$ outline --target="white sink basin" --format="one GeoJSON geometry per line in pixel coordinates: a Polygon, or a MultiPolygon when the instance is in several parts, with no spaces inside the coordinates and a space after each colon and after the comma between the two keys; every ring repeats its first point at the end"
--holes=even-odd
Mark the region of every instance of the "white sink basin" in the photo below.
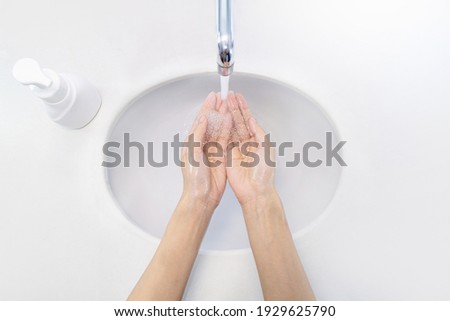
{"type": "MultiPolygon", "coordinates": [[[[149,89],[129,104],[113,126],[110,135],[110,141],[120,142],[121,146],[117,151],[123,157],[123,149],[124,133],[129,133],[131,141],[137,141],[146,146],[148,142],[154,142],[155,160],[159,162],[162,158],[162,142],[169,142],[169,166],[161,168],[152,167],[146,162],[145,167],[138,167],[137,148],[132,148],[131,157],[131,166],[126,168],[122,164],[116,167],[107,168],[107,175],[112,193],[125,216],[134,224],[156,238],[160,238],[182,191],[182,181],[181,170],[173,163],[173,153],[170,143],[178,132],[183,141],[203,100],[209,92],[219,90],[219,76],[214,73],[205,73],[179,78],[149,89]]],[[[246,98],[257,120],[276,142],[292,141],[296,152],[302,152],[302,147],[306,142],[315,141],[325,146],[326,132],[332,132],[335,142],[338,138],[335,129],[327,116],[317,104],[298,90],[274,80],[250,74],[234,73],[231,78],[230,89],[243,94],[246,98]]],[[[278,157],[276,184],[284,204],[291,230],[295,237],[309,230],[324,213],[336,190],[340,176],[341,167],[336,165],[328,167],[324,165],[314,168],[308,167],[301,163],[295,167],[286,167],[284,162],[293,159],[293,150],[286,151],[286,157],[278,157]]],[[[230,188],[228,186],[221,202],[215,213],[203,242],[202,249],[220,251],[244,249],[249,247],[246,231],[240,208],[230,188]]],[[[324,160],[324,152],[314,152],[311,148],[310,159],[314,160],[319,156],[324,160]]]]}

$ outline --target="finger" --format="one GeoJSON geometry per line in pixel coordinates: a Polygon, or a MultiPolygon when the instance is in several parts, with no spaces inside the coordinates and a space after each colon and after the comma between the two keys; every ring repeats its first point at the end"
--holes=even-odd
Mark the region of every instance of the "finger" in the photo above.
{"type": "Polygon", "coordinates": [[[235,95],[235,94],[231,92],[228,94],[227,103],[228,107],[232,116],[234,127],[237,137],[240,141],[244,141],[248,140],[251,136],[251,135],[248,128],[240,109],[235,95]]]}
{"type": "Polygon", "coordinates": [[[250,117],[249,122],[249,128],[251,132],[252,136],[254,136],[256,141],[260,143],[264,141],[265,133],[265,131],[259,125],[253,117],[250,117]]]}
{"type": "Polygon", "coordinates": [[[238,103],[239,108],[243,116],[244,120],[247,125],[248,129],[249,128],[248,123],[249,121],[253,116],[250,109],[249,109],[247,101],[244,98],[241,94],[236,94],[236,99],[238,103]]]}
{"type": "Polygon", "coordinates": [[[222,101],[220,93],[216,93],[215,109],[217,111],[219,111],[220,107],[221,109],[222,101]]]}
{"type": "Polygon", "coordinates": [[[203,115],[204,115],[210,110],[211,110],[215,109],[216,103],[216,95],[214,92],[210,92],[204,101],[199,112],[196,117],[190,130],[189,133],[190,135],[193,131],[195,127],[196,128],[199,122],[199,118],[203,115]]]}
{"type": "Polygon", "coordinates": [[[265,141],[265,137],[266,133],[265,132],[262,128],[256,121],[252,116],[249,120],[249,126],[255,141],[258,143],[258,147],[255,150],[262,158],[269,157],[269,159],[273,161],[275,153],[275,148],[270,146],[269,155],[266,155],[265,149],[262,147],[262,143],[265,141]]]}
{"type": "Polygon", "coordinates": [[[210,92],[202,105],[201,112],[203,111],[204,112],[208,110],[215,109],[216,107],[217,100],[217,96],[215,92],[210,92]]]}

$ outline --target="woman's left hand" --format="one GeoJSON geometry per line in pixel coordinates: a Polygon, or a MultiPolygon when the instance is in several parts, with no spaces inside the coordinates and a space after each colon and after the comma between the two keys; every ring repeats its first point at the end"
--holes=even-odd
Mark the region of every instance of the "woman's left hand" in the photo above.
{"type": "Polygon", "coordinates": [[[183,147],[181,155],[183,179],[184,183],[183,188],[183,199],[200,203],[212,212],[218,205],[224,192],[227,178],[226,174],[225,161],[226,147],[232,125],[232,120],[231,116],[227,111],[227,107],[220,98],[219,94],[212,92],[206,98],[189,134],[187,141],[192,143],[187,147],[183,147]]]}

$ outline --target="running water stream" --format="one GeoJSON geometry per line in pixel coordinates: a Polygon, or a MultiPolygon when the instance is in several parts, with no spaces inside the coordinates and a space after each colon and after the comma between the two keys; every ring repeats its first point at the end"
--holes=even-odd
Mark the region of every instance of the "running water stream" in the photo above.
{"type": "Polygon", "coordinates": [[[229,89],[229,76],[222,76],[221,74],[220,79],[221,97],[222,100],[225,100],[227,97],[229,89]]]}

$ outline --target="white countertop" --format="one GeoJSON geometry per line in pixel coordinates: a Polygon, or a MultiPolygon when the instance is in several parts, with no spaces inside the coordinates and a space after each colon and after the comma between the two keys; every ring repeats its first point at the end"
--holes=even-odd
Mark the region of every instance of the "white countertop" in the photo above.
{"type": "MultiPolygon", "coordinates": [[[[298,1],[290,0],[274,1],[235,1],[235,22],[236,70],[264,75],[292,84],[317,100],[334,120],[342,139],[346,140],[345,159],[349,166],[343,170],[340,186],[321,223],[297,240],[298,249],[318,298],[330,300],[361,299],[450,299],[450,201],[450,152],[448,139],[450,135],[450,4],[446,1],[298,1]]],[[[186,1],[49,1],[2,0],[0,15],[0,300],[23,299],[125,299],[157,247],[149,237],[130,224],[122,215],[108,192],[102,166],[102,147],[111,124],[126,104],[142,91],[165,80],[187,74],[215,70],[215,28],[214,1],[200,0],[186,1]],[[103,98],[102,108],[92,123],[78,131],[66,130],[51,122],[40,109],[40,102],[11,77],[12,64],[21,57],[30,57],[55,70],[83,75],[97,86],[103,98]]],[[[237,300],[262,299],[261,292],[251,253],[231,255],[200,255],[186,293],[186,299],[237,300]]]]}

